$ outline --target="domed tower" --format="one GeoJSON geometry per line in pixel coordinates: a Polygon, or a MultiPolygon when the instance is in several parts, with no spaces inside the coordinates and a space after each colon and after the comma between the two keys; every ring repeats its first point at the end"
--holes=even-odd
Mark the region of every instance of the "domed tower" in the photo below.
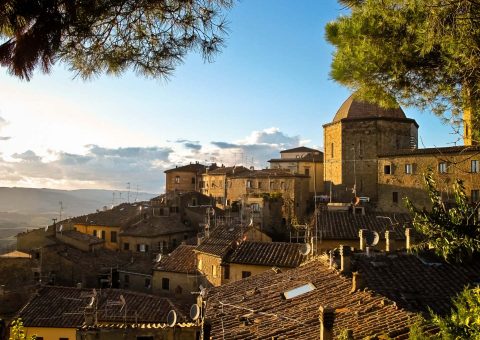
{"type": "Polygon", "coordinates": [[[325,190],[330,193],[333,201],[349,201],[356,195],[370,197],[371,201],[376,201],[377,197],[378,169],[378,155],[401,149],[408,149],[417,148],[418,132],[418,125],[414,119],[407,118],[401,107],[393,109],[386,109],[374,104],[368,103],[355,98],[353,93],[340,107],[331,123],[323,125],[324,131],[324,162],[325,190]]]}

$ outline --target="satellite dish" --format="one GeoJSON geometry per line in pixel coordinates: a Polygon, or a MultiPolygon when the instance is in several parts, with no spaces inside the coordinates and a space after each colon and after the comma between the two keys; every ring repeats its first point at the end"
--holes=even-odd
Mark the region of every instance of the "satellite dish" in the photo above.
{"type": "Polygon", "coordinates": [[[305,243],[301,245],[300,250],[299,249],[300,254],[305,255],[311,254],[310,253],[312,249],[310,244],[309,243],[305,243]]]}
{"type": "Polygon", "coordinates": [[[190,309],[190,318],[194,321],[198,320],[200,316],[201,311],[199,306],[197,304],[193,304],[190,309]]]}
{"type": "Polygon", "coordinates": [[[253,226],[253,218],[250,218],[250,221],[248,226],[250,227],[253,226]]]}
{"type": "Polygon", "coordinates": [[[365,241],[367,246],[373,246],[377,245],[380,239],[380,236],[378,232],[374,231],[370,231],[366,233],[365,237],[365,241]]]}
{"type": "Polygon", "coordinates": [[[176,310],[170,310],[167,316],[167,323],[169,327],[174,327],[176,325],[177,319],[177,315],[175,311],[176,310]]]}
{"type": "Polygon", "coordinates": [[[45,228],[45,232],[47,232],[49,228],[48,224],[45,228]]]}
{"type": "Polygon", "coordinates": [[[60,233],[63,229],[63,225],[60,225],[59,229],[60,233]]]}
{"type": "Polygon", "coordinates": [[[156,258],[155,259],[156,264],[157,263],[161,261],[162,258],[162,254],[157,254],[156,258]]]}
{"type": "Polygon", "coordinates": [[[357,196],[355,196],[354,201],[354,206],[358,206],[360,203],[360,198],[357,196]]]}
{"type": "Polygon", "coordinates": [[[93,306],[95,302],[95,296],[92,296],[88,305],[88,307],[93,307],[93,306]]]}

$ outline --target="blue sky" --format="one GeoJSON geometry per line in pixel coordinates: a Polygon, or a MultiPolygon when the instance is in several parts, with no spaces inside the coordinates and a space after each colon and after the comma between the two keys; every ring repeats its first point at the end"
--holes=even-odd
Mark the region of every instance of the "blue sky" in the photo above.
{"type": "MultiPolygon", "coordinates": [[[[118,77],[102,76],[86,82],[76,78],[60,64],[48,75],[37,73],[30,82],[21,81],[8,75],[4,69],[0,69],[0,186],[19,186],[65,188],[95,188],[124,189],[127,182],[149,192],[162,192],[164,184],[164,170],[174,165],[196,161],[263,166],[282,149],[302,145],[323,148],[322,125],[330,121],[341,104],[349,95],[349,91],[330,80],[328,73],[333,49],[324,40],[324,25],[346,11],[335,0],[242,0],[227,14],[230,30],[226,46],[213,63],[204,63],[199,55],[191,54],[168,81],[147,79],[128,73],[118,77]]],[[[445,146],[457,139],[450,127],[444,125],[433,115],[406,108],[406,114],[420,124],[419,134],[425,146],[445,146]]]]}

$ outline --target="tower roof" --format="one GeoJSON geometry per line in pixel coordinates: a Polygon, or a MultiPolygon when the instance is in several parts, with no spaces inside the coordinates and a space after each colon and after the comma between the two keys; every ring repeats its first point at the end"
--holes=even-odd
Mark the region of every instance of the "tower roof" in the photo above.
{"type": "Polygon", "coordinates": [[[343,119],[373,118],[375,117],[380,118],[390,118],[405,119],[406,115],[400,107],[391,109],[383,108],[376,104],[371,103],[360,100],[355,98],[355,92],[343,103],[337,112],[332,122],[337,122],[343,119]]]}

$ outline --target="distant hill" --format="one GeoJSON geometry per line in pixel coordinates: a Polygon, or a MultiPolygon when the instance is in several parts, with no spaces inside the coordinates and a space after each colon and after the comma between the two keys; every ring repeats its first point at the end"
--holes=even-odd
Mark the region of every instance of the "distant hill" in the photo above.
{"type": "MultiPolygon", "coordinates": [[[[113,200],[113,193],[115,193],[115,199],[114,204],[116,205],[127,201],[128,193],[108,190],[85,189],[77,190],[37,189],[33,188],[15,188],[0,187],[0,248],[6,244],[12,244],[15,240],[12,236],[29,228],[36,228],[51,223],[51,218],[59,218],[60,208],[60,201],[63,205],[62,218],[73,217],[93,212],[106,206],[111,207],[113,200]]],[[[141,193],[130,192],[130,202],[148,200],[156,196],[155,194],[141,192],[141,193]]]]}

